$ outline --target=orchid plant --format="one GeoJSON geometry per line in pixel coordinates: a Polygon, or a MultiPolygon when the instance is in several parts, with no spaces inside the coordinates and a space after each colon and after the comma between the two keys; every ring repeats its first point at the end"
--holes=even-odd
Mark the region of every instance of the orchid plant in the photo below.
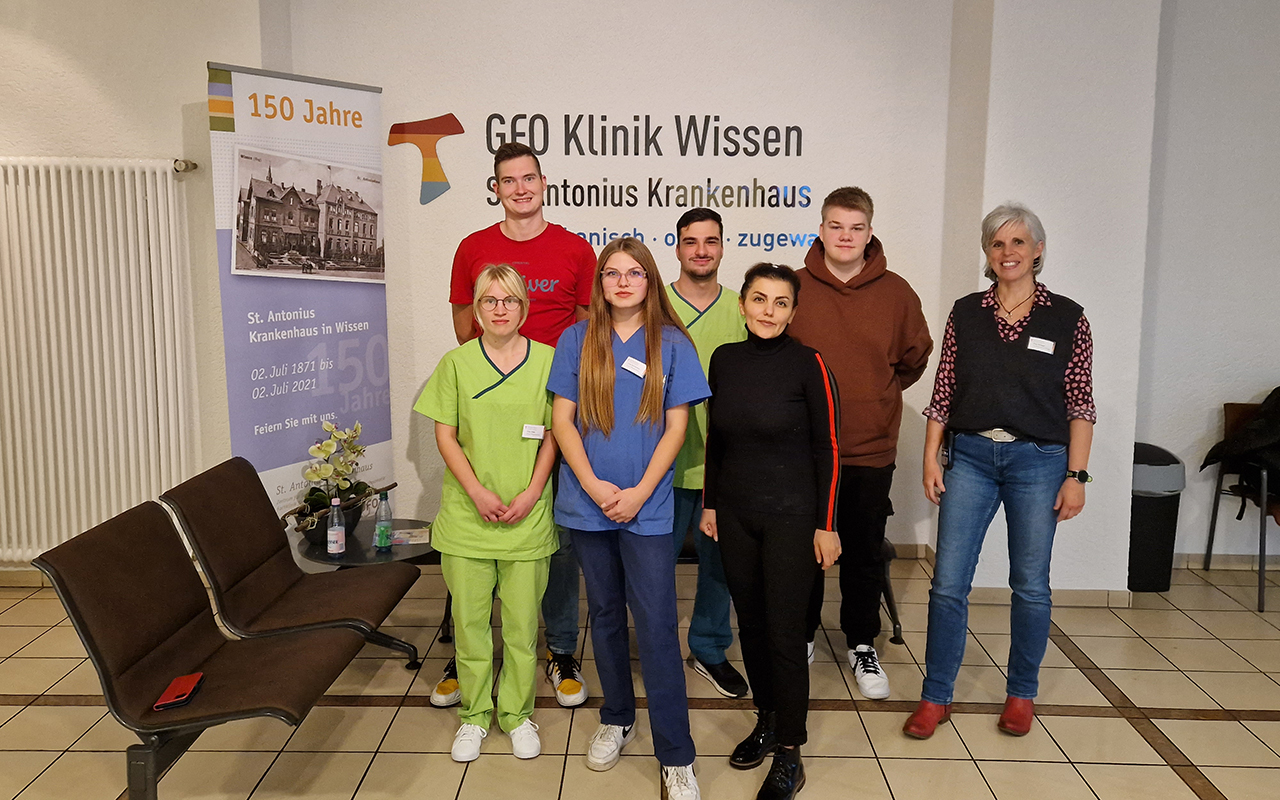
{"type": "Polygon", "coordinates": [[[365,447],[359,443],[362,427],[358,421],[350,429],[342,429],[325,420],[321,425],[329,439],[320,441],[308,449],[309,455],[314,459],[303,472],[304,479],[316,485],[307,492],[304,501],[313,514],[329,506],[330,499],[337,496],[345,506],[350,500],[361,498],[369,492],[369,485],[354,478],[359,459],[365,454],[365,447]]]}

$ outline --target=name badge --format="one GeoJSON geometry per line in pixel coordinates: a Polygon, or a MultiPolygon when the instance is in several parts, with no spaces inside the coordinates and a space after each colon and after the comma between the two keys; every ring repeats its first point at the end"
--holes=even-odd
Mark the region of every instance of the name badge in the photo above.
{"type": "Polygon", "coordinates": [[[1053,354],[1055,351],[1055,342],[1033,336],[1028,339],[1028,349],[1042,352],[1048,354],[1053,354]]]}
{"type": "Polygon", "coordinates": [[[522,438],[527,439],[543,440],[545,432],[545,425],[525,424],[523,427],[522,438]]]}
{"type": "Polygon", "coordinates": [[[622,365],[623,369],[636,375],[641,378],[645,377],[647,370],[647,364],[629,356],[622,365]]]}

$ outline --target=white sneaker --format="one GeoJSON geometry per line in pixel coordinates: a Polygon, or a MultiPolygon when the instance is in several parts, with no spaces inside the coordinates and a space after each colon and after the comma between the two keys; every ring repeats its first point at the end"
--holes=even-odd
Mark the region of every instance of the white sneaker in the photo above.
{"type": "Polygon", "coordinates": [[[876,651],[871,645],[861,645],[848,651],[848,660],[853,670],[860,693],[868,699],[876,700],[887,699],[890,695],[890,688],[888,680],[880,665],[876,651]]]}
{"type": "Polygon", "coordinates": [[[457,731],[451,750],[451,758],[457,762],[470,762],[478,758],[482,741],[487,735],[487,730],[477,725],[463,723],[457,731]]]}
{"type": "Polygon", "coordinates": [[[532,759],[541,754],[541,742],[538,734],[539,726],[528,718],[522,724],[509,733],[513,755],[520,759],[532,759]]]}
{"type": "Polygon", "coordinates": [[[635,728],[634,724],[625,728],[617,725],[601,724],[590,740],[586,756],[588,768],[596,772],[607,771],[616,765],[624,746],[633,740],[635,733],[635,728]]]}
{"type": "Polygon", "coordinates": [[[810,666],[814,663],[815,657],[816,644],[814,640],[807,643],[807,659],[810,666]]]}
{"type": "Polygon", "coordinates": [[[700,792],[692,764],[680,767],[671,767],[663,766],[661,770],[663,783],[661,796],[663,800],[700,800],[700,792]]]}

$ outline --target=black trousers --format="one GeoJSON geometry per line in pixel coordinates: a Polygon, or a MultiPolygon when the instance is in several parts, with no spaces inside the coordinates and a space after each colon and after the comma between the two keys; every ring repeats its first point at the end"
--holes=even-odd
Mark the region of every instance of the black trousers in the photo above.
{"type": "MultiPolygon", "coordinates": [[[[841,596],[840,625],[850,649],[863,645],[872,645],[881,631],[880,600],[883,590],[883,566],[882,550],[887,518],[894,513],[889,496],[895,464],[884,467],[841,466],[840,486],[837,504],[837,525],[842,551],[839,574],[841,596]]],[[[812,641],[819,626],[824,595],[824,579],[814,583],[808,606],[808,640],[812,641]]]]}
{"type": "Polygon", "coordinates": [[[726,578],[738,618],[739,638],[756,708],[777,713],[777,734],[781,745],[803,745],[807,741],[806,723],[809,694],[809,674],[804,634],[808,599],[821,571],[814,553],[814,522],[812,517],[744,512],[721,506],[717,511],[719,545],[726,578]]]}

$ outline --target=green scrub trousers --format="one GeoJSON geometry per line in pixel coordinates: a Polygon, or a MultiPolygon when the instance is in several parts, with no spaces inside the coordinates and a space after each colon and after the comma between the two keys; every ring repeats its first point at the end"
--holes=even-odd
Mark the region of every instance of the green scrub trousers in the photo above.
{"type": "Polygon", "coordinates": [[[537,637],[539,608],[548,580],[550,557],[521,561],[473,558],[441,554],[442,573],[453,599],[454,634],[456,638],[456,662],[462,695],[460,722],[488,729],[494,704],[491,689],[493,685],[493,644],[491,624],[492,599],[495,593],[501,602],[501,627],[503,642],[503,663],[498,685],[498,724],[508,734],[526,721],[533,713],[538,666],[537,637]]]}

